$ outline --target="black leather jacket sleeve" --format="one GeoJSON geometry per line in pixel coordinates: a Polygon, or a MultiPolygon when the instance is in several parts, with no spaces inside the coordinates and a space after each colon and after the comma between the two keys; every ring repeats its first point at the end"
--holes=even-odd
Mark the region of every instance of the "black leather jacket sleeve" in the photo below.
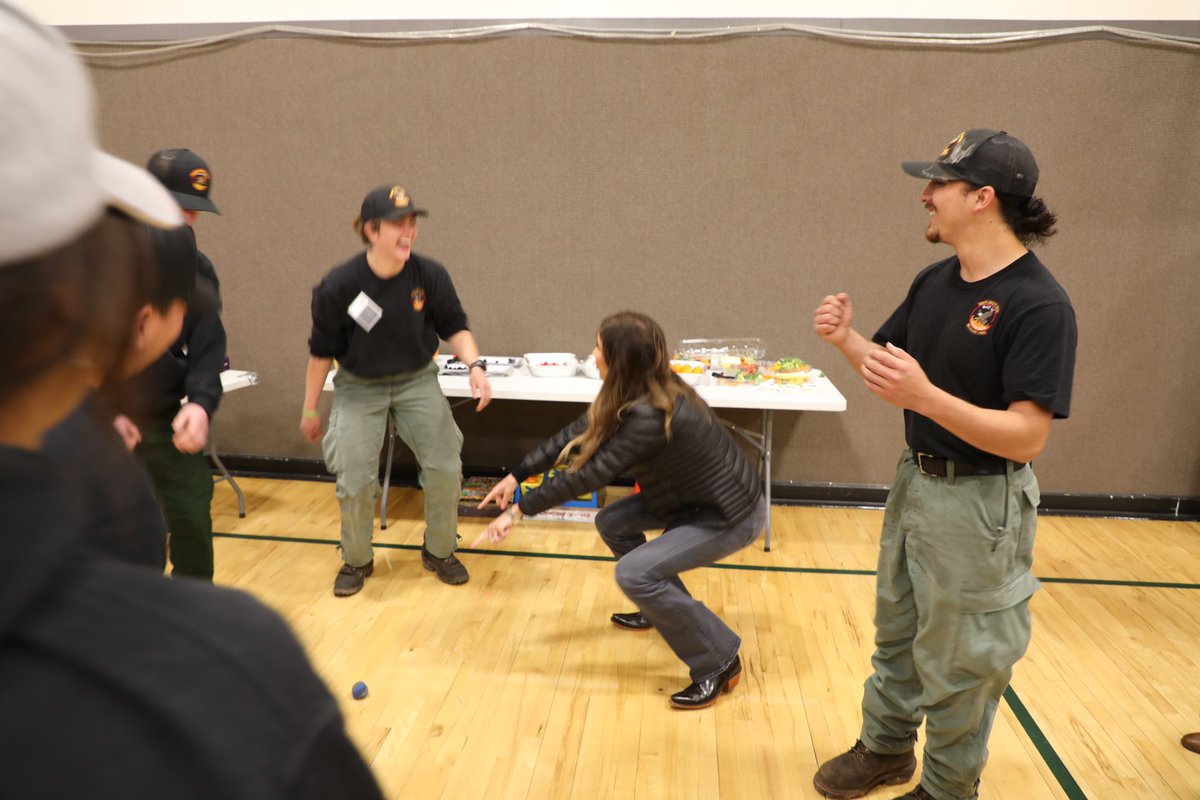
{"type": "MultiPolygon", "coordinates": [[[[638,404],[628,409],[612,435],[577,472],[558,472],[538,489],[522,497],[519,506],[525,515],[535,515],[580,495],[600,489],[628,472],[635,465],[647,462],[667,445],[664,412],[647,404],[638,404]]],[[[527,456],[519,470],[527,470],[526,477],[544,463],[549,466],[565,444],[586,427],[586,416],[561,431],[527,456]]]]}
{"type": "Polygon", "coordinates": [[[587,412],[583,415],[543,442],[525,456],[512,473],[519,482],[523,481],[535,474],[539,474],[556,465],[559,454],[569,441],[582,433],[587,428],[587,412]]]}

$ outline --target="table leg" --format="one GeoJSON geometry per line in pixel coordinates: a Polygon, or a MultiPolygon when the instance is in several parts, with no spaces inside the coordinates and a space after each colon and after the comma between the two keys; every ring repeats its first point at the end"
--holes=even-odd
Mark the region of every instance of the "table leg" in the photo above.
{"type": "Polygon", "coordinates": [[[732,431],[738,434],[759,452],[762,459],[761,477],[764,482],[764,494],[768,509],[765,531],[764,550],[769,552],[771,548],[771,519],[770,515],[771,493],[771,469],[773,422],[773,410],[763,409],[762,433],[745,430],[725,421],[721,422],[732,431]]]}
{"type": "Polygon", "coordinates": [[[773,410],[763,409],[763,439],[762,443],[764,482],[764,491],[767,508],[767,514],[764,543],[764,551],[769,552],[771,548],[771,486],[772,474],[771,470],[772,450],[773,418],[773,410]]]}
{"type": "Polygon", "coordinates": [[[221,473],[221,477],[216,478],[215,482],[227,481],[235,492],[238,503],[239,518],[245,518],[245,503],[244,494],[235,480],[218,456],[215,440],[215,434],[210,425],[208,447],[208,455],[221,473]]]}

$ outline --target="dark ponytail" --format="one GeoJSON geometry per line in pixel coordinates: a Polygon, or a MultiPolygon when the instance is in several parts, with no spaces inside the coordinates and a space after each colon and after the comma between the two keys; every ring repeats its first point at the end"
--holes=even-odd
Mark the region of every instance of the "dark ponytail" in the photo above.
{"type": "Polygon", "coordinates": [[[1006,194],[997,193],[1003,215],[1007,223],[1019,240],[1026,245],[1036,242],[1040,244],[1056,233],[1057,215],[1050,211],[1043,200],[1037,197],[1024,198],[1006,194]]]}

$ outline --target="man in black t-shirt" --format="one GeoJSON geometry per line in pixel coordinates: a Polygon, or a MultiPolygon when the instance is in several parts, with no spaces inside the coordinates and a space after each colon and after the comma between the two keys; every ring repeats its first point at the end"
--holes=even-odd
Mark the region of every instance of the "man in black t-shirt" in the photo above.
{"type": "Polygon", "coordinates": [[[355,595],[373,571],[374,508],[378,492],[378,463],[389,414],[400,437],[415,455],[425,496],[426,526],[421,563],[448,585],[467,583],[468,571],[454,554],[457,547],[457,512],[461,486],[461,435],[437,379],[436,353],[439,339],[445,339],[460,359],[470,364],[470,383],[480,411],[489,403],[491,394],[485,367],[450,276],[442,264],[412,252],[418,217],[426,215],[402,187],[394,185],[377,188],[366,196],[353,226],[368,249],[331,270],[313,290],[310,352],[300,430],[311,443],[322,439],[318,401],[333,358],[338,361],[333,404],[323,446],[327,468],[336,475],[341,517],[341,549],[344,563],[334,581],[335,596],[355,595]]]}
{"type": "Polygon", "coordinates": [[[1044,449],[1052,420],[1069,415],[1077,336],[1074,312],[1067,294],[1026,245],[1053,235],[1056,218],[1034,194],[1039,170],[1028,147],[1003,131],[976,129],[960,133],[933,162],[904,162],[906,173],[929,180],[919,199],[928,211],[927,241],[952,245],[956,255],[921,270],[901,304],[869,342],[852,327],[852,306],[846,294],[826,296],[814,314],[814,329],[860,371],[869,390],[904,410],[907,445],[887,502],[877,576],[875,673],[865,682],[861,738],[849,752],[825,762],[814,778],[815,787],[827,797],[857,798],[879,785],[905,784],[915,772],[915,735],[923,717],[927,730],[921,781],[904,799],[974,800],[987,755],[986,745],[1000,698],[1030,640],[1029,598],[1039,586],[1031,571],[1039,488],[1030,462],[1044,449]]]}

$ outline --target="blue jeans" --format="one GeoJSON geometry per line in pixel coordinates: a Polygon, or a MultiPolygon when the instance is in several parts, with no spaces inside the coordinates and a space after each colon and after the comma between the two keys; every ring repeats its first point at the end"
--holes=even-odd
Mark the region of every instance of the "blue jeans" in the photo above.
{"type": "Polygon", "coordinates": [[[663,527],[665,522],[650,512],[640,494],[634,494],[604,508],[596,517],[595,524],[603,540],[617,558],[616,579],[619,586],[689,669],[693,681],[697,682],[713,677],[730,664],[739,651],[741,640],[725,623],[703,604],[692,597],[679,577],[680,572],[707,566],[751,544],[763,530],[768,512],[765,499],[761,499],[753,512],[741,521],[727,528],[686,524],[675,525],[653,540],[648,542],[643,531],[663,527]]]}

